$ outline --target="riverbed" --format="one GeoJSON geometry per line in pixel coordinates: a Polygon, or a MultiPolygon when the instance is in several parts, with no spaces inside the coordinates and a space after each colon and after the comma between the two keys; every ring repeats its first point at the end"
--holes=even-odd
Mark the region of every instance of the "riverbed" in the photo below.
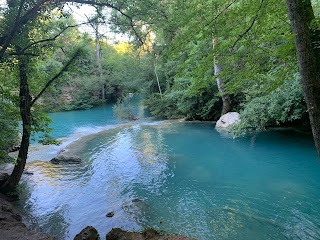
{"type": "MultiPolygon", "coordinates": [[[[21,200],[15,204],[25,215],[25,221],[30,223],[32,228],[38,228],[60,239],[72,239],[84,226],[93,225],[102,237],[114,227],[138,231],[150,227],[164,232],[175,233],[203,240],[224,239],[320,239],[320,165],[311,135],[290,129],[275,129],[236,139],[215,130],[213,123],[196,123],[177,121],[157,121],[145,118],[135,122],[119,122],[113,117],[111,106],[105,106],[89,110],[58,113],[51,114],[55,137],[62,138],[63,142],[62,146],[50,146],[30,152],[27,169],[34,174],[26,177],[21,186],[21,200]],[[83,161],[80,165],[54,165],[47,161],[63,149],[68,149],[68,153],[79,156],[83,161]],[[113,217],[105,216],[111,212],[115,212],[113,217]]],[[[141,117],[144,109],[140,109],[141,117]]]]}

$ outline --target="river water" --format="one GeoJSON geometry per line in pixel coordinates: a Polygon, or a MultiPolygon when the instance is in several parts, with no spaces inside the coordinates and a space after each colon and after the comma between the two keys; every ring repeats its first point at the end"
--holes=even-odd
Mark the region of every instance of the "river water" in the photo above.
{"type": "Polygon", "coordinates": [[[34,175],[26,175],[21,186],[21,200],[15,204],[25,215],[25,221],[59,239],[71,239],[86,226],[91,225],[98,230],[103,239],[108,231],[115,227],[138,231],[150,226],[163,232],[176,233],[203,240],[220,239],[271,239],[320,239],[320,164],[310,135],[290,130],[278,129],[236,139],[231,138],[227,135],[216,131],[212,123],[190,123],[175,121],[154,121],[146,119],[131,123],[120,123],[112,117],[111,105],[89,110],[58,113],[50,114],[54,121],[54,135],[59,138],[63,137],[63,145],[58,147],[50,146],[30,153],[27,168],[34,175]],[[54,165],[47,161],[62,149],[67,147],[70,154],[78,155],[84,162],[79,165],[54,165]],[[105,215],[114,210],[114,215],[111,219],[105,215]]]}

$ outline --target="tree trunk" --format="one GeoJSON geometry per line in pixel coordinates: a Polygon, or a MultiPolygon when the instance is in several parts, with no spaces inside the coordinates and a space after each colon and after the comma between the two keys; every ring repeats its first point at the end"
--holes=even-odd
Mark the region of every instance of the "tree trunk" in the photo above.
{"type": "Polygon", "coordinates": [[[20,83],[20,91],[19,95],[20,99],[20,113],[22,120],[23,134],[17,161],[12,173],[4,184],[0,188],[1,192],[8,192],[13,191],[19,182],[25,167],[28,152],[29,144],[31,129],[30,115],[31,113],[30,108],[31,110],[31,97],[29,91],[28,81],[27,76],[27,59],[23,56],[19,56],[19,62],[18,67],[19,65],[20,83]]]}
{"type": "Polygon", "coordinates": [[[103,81],[103,74],[101,60],[101,55],[100,40],[99,36],[98,23],[95,27],[95,34],[96,52],[96,59],[98,68],[99,78],[100,81],[102,85],[101,88],[101,99],[105,100],[106,99],[105,94],[105,85],[103,81]]]}
{"type": "Polygon", "coordinates": [[[292,30],[295,35],[295,42],[299,66],[302,82],[303,91],[308,110],[311,127],[315,144],[319,156],[320,158],[320,64],[319,60],[320,54],[320,49],[314,46],[315,42],[314,39],[317,35],[317,31],[314,31],[309,27],[311,22],[315,18],[310,0],[286,0],[288,9],[288,13],[291,23],[292,30]]]}
{"type": "Polygon", "coordinates": [[[154,55],[154,63],[153,61],[154,65],[154,71],[156,78],[157,83],[161,99],[162,97],[162,92],[160,84],[158,75],[157,70],[157,55],[156,53],[152,54],[154,55]]]}
{"type": "MultiPolygon", "coordinates": [[[[222,109],[221,116],[231,111],[231,100],[229,95],[226,91],[223,86],[223,80],[219,77],[217,77],[216,80],[219,92],[221,95],[222,100],[223,104],[222,109]]],[[[214,74],[215,76],[219,76],[221,72],[221,65],[218,65],[216,59],[216,55],[214,58],[214,74]]],[[[217,43],[217,38],[213,38],[213,49],[214,49],[217,43]]]]}

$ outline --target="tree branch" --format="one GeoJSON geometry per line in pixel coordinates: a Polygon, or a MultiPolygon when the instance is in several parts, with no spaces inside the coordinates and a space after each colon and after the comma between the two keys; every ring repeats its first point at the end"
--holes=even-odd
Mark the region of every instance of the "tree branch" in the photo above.
{"type": "Polygon", "coordinates": [[[221,11],[209,22],[204,26],[209,26],[209,25],[220,17],[220,15],[221,15],[227,10],[235,3],[239,0],[234,0],[231,2],[221,11]]]}
{"type": "Polygon", "coordinates": [[[32,8],[25,13],[22,17],[20,17],[21,15],[22,10],[24,1],[22,1],[18,11],[18,15],[16,17],[15,22],[12,27],[10,32],[3,42],[2,47],[0,51],[0,59],[2,59],[5,53],[11,42],[20,28],[30,20],[33,19],[32,16],[37,16],[37,12],[40,10],[44,3],[45,3],[51,0],[44,0],[42,1],[41,1],[32,8]]]}
{"type": "Polygon", "coordinates": [[[76,3],[92,5],[104,7],[108,7],[115,10],[128,19],[130,23],[130,26],[136,37],[142,46],[144,43],[144,42],[141,38],[137,31],[136,31],[134,22],[133,17],[130,16],[124,12],[121,8],[109,3],[99,3],[93,0],[62,0],[59,2],[63,3],[72,2],[76,3]]]}
{"type": "Polygon", "coordinates": [[[29,21],[37,17],[40,11],[53,4],[74,3],[85,4],[97,6],[108,7],[117,11],[122,15],[126,17],[130,22],[130,26],[140,43],[145,44],[141,38],[135,28],[133,18],[125,13],[118,7],[114,5],[109,3],[105,3],[97,2],[94,0],[43,0],[39,2],[25,13],[22,17],[21,14],[23,7],[24,0],[21,3],[19,10],[18,8],[18,13],[16,17],[15,22],[10,29],[9,33],[2,41],[0,52],[0,60],[2,59],[5,53],[11,42],[16,35],[19,29],[29,21]]]}
{"type": "Polygon", "coordinates": [[[45,39],[40,40],[32,43],[21,50],[21,52],[23,52],[30,48],[31,47],[38,44],[51,41],[54,41],[63,33],[70,28],[72,28],[77,27],[88,23],[90,22],[86,22],[84,23],[83,23],[67,26],[61,30],[58,34],[51,38],[45,39]]]}
{"type": "Polygon", "coordinates": [[[240,35],[239,36],[238,38],[234,43],[231,48],[233,49],[231,50],[233,50],[236,44],[251,30],[259,15],[259,13],[262,7],[264,0],[261,0],[261,3],[257,12],[253,20],[248,28],[240,35]]]}
{"type": "Polygon", "coordinates": [[[80,54],[81,53],[81,49],[77,49],[76,51],[64,66],[54,77],[50,79],[42,89],[32,101],[31,104],[31,108],[35,102],[39,99],[49,86],[65,72],[74,61],[80,54]]]}

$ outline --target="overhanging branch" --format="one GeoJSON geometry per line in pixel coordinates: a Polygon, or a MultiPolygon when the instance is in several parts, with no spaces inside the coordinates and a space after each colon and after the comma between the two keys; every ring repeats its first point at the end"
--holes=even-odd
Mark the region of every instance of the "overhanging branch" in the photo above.
{"type": "Polygon", "coordinates": [[[128,19],[130,23],[130,26],[140,43],[145,44],[141,38],[135,28],[134,22],[132,17],[127,14],[120,8],[110,3],[104,2],[99,2],[92,0],[42,0],[37,3],[23,14],[22,15],[23,4],[26,1],[22,0],[14,23],[9,29],[8,34],[3,40],[2,38],[2,43],[0,47],[0,59],[2,59],[13,39],[16,35],[20,28],[29,22],[37,17],[39,13],[50,6],[54,4],[75,3],[92,5],[97,6],[107,7],[115,10],[128,19]]]}
{"type": "Polygon", "coordinates": [[[38,44],[47,42],[54,41],[63,33],[70,28],[72,28],[77,27],[88,23],[90,22],[87,22],[78,24],[74,25],[71,25],[67,26],[60,31],[60,32],[51,38],[45,39],[40,40],[32,43],[21,50],[23,52],[30,48],[31,47],[38,44]]]}
{"type": "Polygon", "coordinates": [[[259,13],[262,7],[264,0],[261,0],[261,3],[259,7],[258,11],[257,11],[255,16],[249,27],[240,35],[239,36],[232,46],[232,49],[234,49],[235,45],[251,30],[259,15],[259,13]]]}
{"type": "Polygon", "coordinates": [[[209,22],[204,26],[209,26],[213,22],[219,18],[220,16],[221,15],[227,10],[235,3],[239,0],[234,0],[231,2],[221,11],[209,22]]]}
{"type": "Polygon", "coordinates": [[[108,7],[115,10],[125,17],[129,20],[130,26],[131,28],[141,45],[145,44],[136,30],[134,22],[133,17],[125,13],[121,8],[114,5],[110,3],[103,3],[97,2],[93,0],[62,0],[59,2],[64,3],[72,2],[74,3],[85,4],[97,6],[104,7],[108,7]]]}
{"type": "Polygon", "coordinates": [[[79,55],[80,55],[81,51],[81,49],[77,49],[76,51],[64,66],[54,77],[49,80],[37,96],[32,100],[31,105],[31,106],[39,99],[49,86],[65,72],[79,55]]]}

